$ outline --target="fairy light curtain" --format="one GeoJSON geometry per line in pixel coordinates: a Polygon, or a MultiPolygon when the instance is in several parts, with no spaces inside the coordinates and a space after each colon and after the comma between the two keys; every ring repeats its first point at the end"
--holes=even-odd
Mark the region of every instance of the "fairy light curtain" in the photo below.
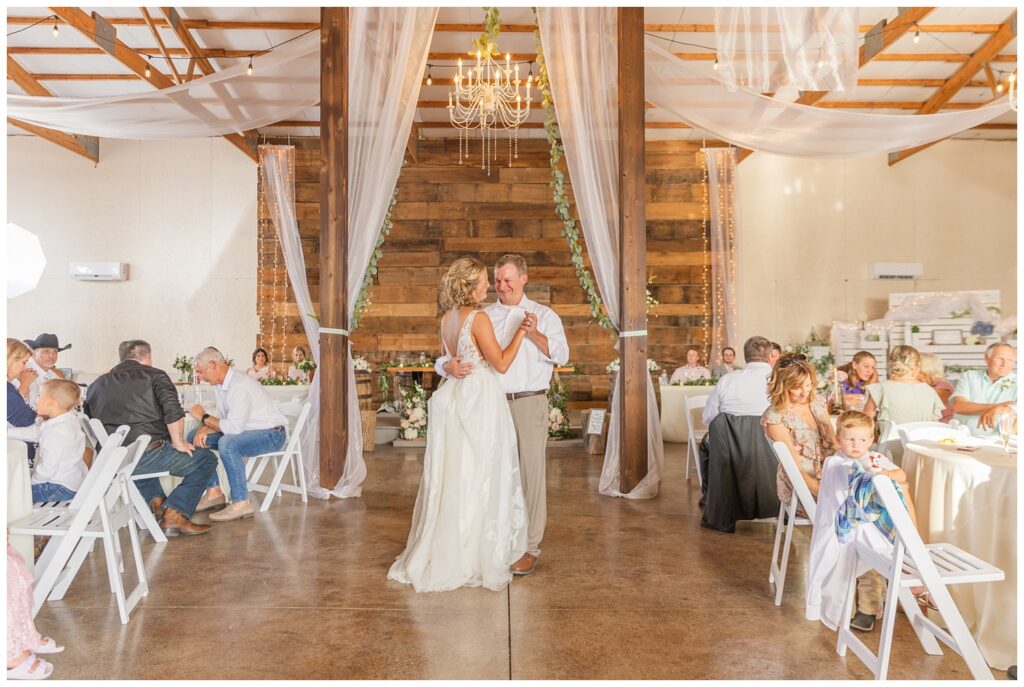
{"type": "Polygon", "coordinates": [[[1007,96],[976,109],[925,115],[899,115],[871,114],[808,106],[769,97],[741,88],[731,90],[710,66],[696,67],[674,56],[653,38],[647,38],[645,52],[645,96],[649,102],[710,135],[733,144],[754,150],[795,157],[843,158],[888,153],[937,141],[986,122],[1010,110],[1007,96]]]}
{"type": "MultiPolygon", "coordinates": [[[[552,95],[588,253],[606,311],[617,330],[620,323],[619,277],[620,273],[619,242],[617,36],[616,7],[569,8],[537,7],[537,17],[552,95]]],[[[637,499],[657,496],[663,468],[663,443],[657,402],[650,376],[646,374],[647,386],[648,473],[629,493],[620,492],[619,469],[619,436],[622,430],[621,413],[613,411],[599,485],[600,494],[637,499]]],[[[612,409],[620,408],[621,383],[616,383],[612,401],[612,409]]]]}
{"type": "Polygon", "coordinates": [[[736,160],[735,149],[718,147],[702,149],[707,170],[708,189],[711,277],[711,364],[719,364],[722,359],[722,349],[728,345],[739,350],[741,342],[736,339],[739,328],[735,281],[736,277],[735,263],[737,239],[735,208],[735,180],[736,160]]]}
{"type": "Polygon", "coordinates": [[[318,105],[320,93],[320,31],[313,31],[253,59],[253,75],[248,75],[248,62],[243,62],[221,71],[177,86],[135,94],[93,98],[46,97],[7,95],[8,116],[29,123],[69,133],[119,139],[159,139],[212,137],[243,132],[287,119],[302,111],[318,105]]]}
{"type": "Polygon", "coordinates": [[[788,85],[804,91],[839,91],[852,90],[856,84],[859,63],[857,9],[853,7],[715,7],[718,74],[731,89],[737,86],[764,93],[777,92],[788,85]]]}

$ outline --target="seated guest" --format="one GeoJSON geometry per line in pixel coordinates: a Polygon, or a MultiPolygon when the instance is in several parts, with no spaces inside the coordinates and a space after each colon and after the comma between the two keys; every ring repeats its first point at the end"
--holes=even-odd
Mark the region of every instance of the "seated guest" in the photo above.
{"type": "Polygon", "coordinates": [[[771,349],[769,354],[769,358],[768,362],[773,368],[782,356],[782,349],[781,345],[775,342],[770,342],[771,349]]]}
{"type": "Polygon", "coordinates": [[[919,375],[919,379],[933,388],[945,406],[939,421],[947,423],[953,418],[953,410],[950,398],[954,391],[954,386],[946,378],[942,361],[937,355],[930,353],[920,353],[921,363],[921,369],[919,375]]]}
{"type": "Polygon", "coordinates": [[[29,406],[36,408],[41,386],[46,381],[53,379],[63,379],[64,375],[56,366],[59,352],[70,349],[71,344],[60,348],[58,338],[53,334],[43,333],[33,340],[24,341],[34,353],[28,363],[29,367],[38,375],[32,383],[28,395],[29,406]]]}
{"type": "Polygon", "coordinates": [[[299,346],[295,346],[292,351],[293,359],[293,363],[289,367],[287,373],[288,379],[296,379],[304,381],[308,381],[306,371],[302,370],[297,367],[298,363],[306,359],[306,353],[303,347],[299,346]]]}
{"type": "Polygon", "coordinates": [[[269,363],[269,357],[265,349],[259,347],[253,352],[252,359],[253,365],[246,371],[247,375],[259,381],[276,378],[276,374],[273,368],[269,363]]]}
{"type": "Polygon", "coordinates": [[[7,394],[7,420],[9,427],[30,427],[36,422],[36,413],[29,405],[26,400],[28,388],[36,377],[36,373],[27,367],[27,363],[31,356],[31,351],[26,344],[16,339],[7,338],[7,377],[8,381],[7,394]],[[25,395],[21,394],[20,387],[25,389],[25,395]]]}
{"type": "Polygon", "coordinates": [[[152,366],[152,352],[149,344],[141,340],[128,340],[119,344],[120,363],[94,381],[88,388],[85,409],[86,415],[100,420],[110,433],[122,424],[131,428],[123,444],[128,445],[142,435],[150,436],[151,442],[136,467],[135,475],[167,471],[184,480],[166,498],[158,478],[137,481],[136,486],[149,504],[167,536],[204,534],[211,526],[194,523],[190,519],[217,465],[216,455],[210,449],[194,447],[184,440],[184,414],[174,384],[165,372],[152,366]]]}
{"type": "MultiPolygon", "coordinates": [[[[824,403],[814,392],[816,385],[816,371],[803,355],[785,355],[777,362],[768,383],[770,405],[762,417],[762,424],[770,442],[781,441],[788,447],[812,495],[817,495],[824,459],[835,452],[836,437],[824,403]]],[[[793,498],[792,485],[780,464],[777,473],[777,488],[780,501],[788,505],[793,498]]]]}
{"type": "Polygon", "coordinates": [[[864,407],[864,413],[881,421],[887,421],[895,425],[912,422],[937,421],[941,416],[944,404],[931,386],[919,380],[921,362],[920,355],[916,349],[910,346],[901,345],[890,349],[888,356],[888,379],[884,382],[868,385],[867,390],[868,399],[864,407]]]}
{"type": "Polygon", "coordinates": [[[43,384],[38,401],[38,414],[44,420],[39,427],[39,442],[35,466],[31,479],[32,503],[69,501],[74,498],[85,477],[92,460],[92,451],[88,444],[78,413],[74,409],[80,399],[79,385],[64,379],[49,380],[43,384]]]}
{"type": "Polygon", "coordinates": [[[714,377],[721,378],[730,372],[740,369],[735,363],[736,353],[734,348],[730,347],[726,347],[722,349],[722,362],[714,366],[712,372],[714,377]]]}
{"type": "Polygon", "coordinates": [[[879,382],[877,371],[877,361],[874,355],[866,351],[860,351],[854,355],[851,363],[837,367],[840,373],[839,380],[840,393],[842,393],[845,408],[860,411],[864,409],[867,398],[866,391],[868,386],[879,382]]]}
{"type": "Polygon", "coordinates": [[[1015,406],[1017,399],[1016,375],[1013,371],[1016,359],[1016,351],[1006,343],[996,343],[988,347],[985,354],[986,370],[968,370],[962,373],[952,397],[954,416],[960,423],[969,427],[972,432],[983,434],[994,434],[998,432],[997,418],[1006,408],[1015,406]]]}
{"type": "Polygon", "coordinates": [[[768,405],[767,382],[772,370],[768,362],[770,343],[765,337],[755,336],[747,340],[744,346],[744,356],[747,366],[737,370],[735,374],[724,375],[720,378],[707,400],[702,416],[704,424],[709,427],[716,416],[720,413],[729,413],[735,415],[761,416],[768,405]]]}
{"type": "Polygon", "coordinates": [[[676,369],[671,377],[670,384],[683,383],[700,379],[710,379],[711,375],[709,370],[700,364],[701,353],[699,347],[695,346],[691,346],[687,349],[686,356],[686,364],[676,369]]]}
{"type": "MultiPolygon", "coordinates": [[[[229,480],[231,504],[210,516],[211,520],[224,521],[253,516],[255,511],[249,499],[244,458],[282,450],[287,440],[287,419],[280,411],[274,401],[260,384],[248,376],[236,374],[218,349],[209,346],[196,356],[194,368],[201,379],[215,385],[217,416],[210,415],[202,405],[196,404],[191,409],[192,416],[203,424],[191,437],[197,446],[216,445],[229,480]]],[[[218,503],[225,498],[215,473],[200,507],[218,503]]]]}

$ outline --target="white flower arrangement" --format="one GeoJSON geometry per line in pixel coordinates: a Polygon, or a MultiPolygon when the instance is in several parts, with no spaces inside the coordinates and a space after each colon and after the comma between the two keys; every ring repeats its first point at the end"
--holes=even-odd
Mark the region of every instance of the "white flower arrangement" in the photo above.
{"type": "Polygon", "coordinates": [[[551,407],[549,413],[549,429],[551,433],[556,433],[563,429],[563,427],[566,423],[566,418],[561,409],[557,407],[551,407]]]}
{"type": "Polygon", "coordinates": [[[364,357],[360,356],[354,356],[353,359],[354,370],[357,372],[372,372],[372,367],[368,361],[364,357]]]}
{"type": "MultiPolygon", "coordinates": [[[[620,358],[615,358],[606,368],[606,372],[611,373],[618,372],[620,368],[620,358]]],[[[649,372],[656,372],[662,369],[653,359],[647,359],[647,368],[649,372]]]]}
{"type": "Polygon", "coordinates": [[[418,384],[414,384],[413,390],[403,390],[403,399],[397,411],[401,418],[400,425],[402,438],[406,440],[413,440],[427,435],[427,406],[425,390],[418,384]]]}

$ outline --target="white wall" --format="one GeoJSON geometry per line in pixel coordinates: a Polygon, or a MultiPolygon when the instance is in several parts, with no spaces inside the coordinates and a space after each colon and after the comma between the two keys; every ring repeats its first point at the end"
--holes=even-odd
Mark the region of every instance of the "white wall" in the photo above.
{"type": "Polygon", "coordinates": [[[153,344],[154,364],[174,374],[170,367],[176,354],[193,354],[206,345],[215,345],[239,362],[248,361],[256,339],[257,204],[255,163],[222,139],[159,141],[101,141],[98,166],[37,137],[8,136],[8,220],[38,234],[48,263],[38,289],[8,302],[7,335],[23,339],[51,331],[74,347],[60,355],[59,365],[85,372],[104,372],[117,362],[117,343],[128,338],[142,338],[153,344]],[[69,261],[118,261],[130,263],[129,279],[123,282],[95,283],[74,282],[68,275],[69,261]]]}
{"type": "Polygon", "coordinates": [[[844,160],[806,160],[756,153],[737,167],[737,203],[740,213],[738,269],[742,340],[757,333],[784,344],[802,342],[813,325],[823,334],[832,322],[879,318],[885,314],[889,292],[983,289],[1000,289],[1004,314],[1016,314],[1016,143],[950,140],[924,150],[890,168],[884,155],[844,160]],[[923,262],[924,278],[912,281],[881,281],[870,279],[871,262],[923,262]]]}

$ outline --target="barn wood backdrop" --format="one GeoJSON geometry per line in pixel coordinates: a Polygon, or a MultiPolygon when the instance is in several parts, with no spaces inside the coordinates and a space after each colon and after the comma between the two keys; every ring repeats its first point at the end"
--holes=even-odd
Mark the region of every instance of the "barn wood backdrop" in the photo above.
{"type": "MultiPolygon", "coordinates": [[[[570,363],[582,367],[582,374],[572,376],[572,409],[606,404],[609,388],[608,363],[617,356],[610,334],[590,318],[586,297],[578,283],[553,202],[548,142],[535,139],[519,140],[519,155],[510,169],[503,146],[489,176],[475,163],[458,164],[458,139],[422,139],[415,141],[415,160],[408,155],[393,213],[394,226],[386,241],[370,297],[372,302],[352,340],[353,351],[374,364],[403,357],[416,359],[422,351],[430,359],[438,352],[438,284],[448,264],[460,255],[476,255],[489,265],[504,253],[522,253],[531,268],[527,296],[554,309],[563,319],[571,351],[570,363]]],[[[699,143],[687,141],[647,141],[646,150],[647,262],[653,296],[661,303],[649,319],[649,356],[670,371],[683,361],[687,344],[705,345],[705,312],[711,294],[705,281],[704,188],[699,143]]],[[[258,246],[261,256],[258,288],[263,298],[257,344],[267,348],[279,369],[286,365],[293,346],[307,343],[274,231],[260,191],[258,246]]],[[[314,308],[319,290],[319,235],[320,139],[292,137],[288,142],[296,146],[296,210],[314,308]]]]}

